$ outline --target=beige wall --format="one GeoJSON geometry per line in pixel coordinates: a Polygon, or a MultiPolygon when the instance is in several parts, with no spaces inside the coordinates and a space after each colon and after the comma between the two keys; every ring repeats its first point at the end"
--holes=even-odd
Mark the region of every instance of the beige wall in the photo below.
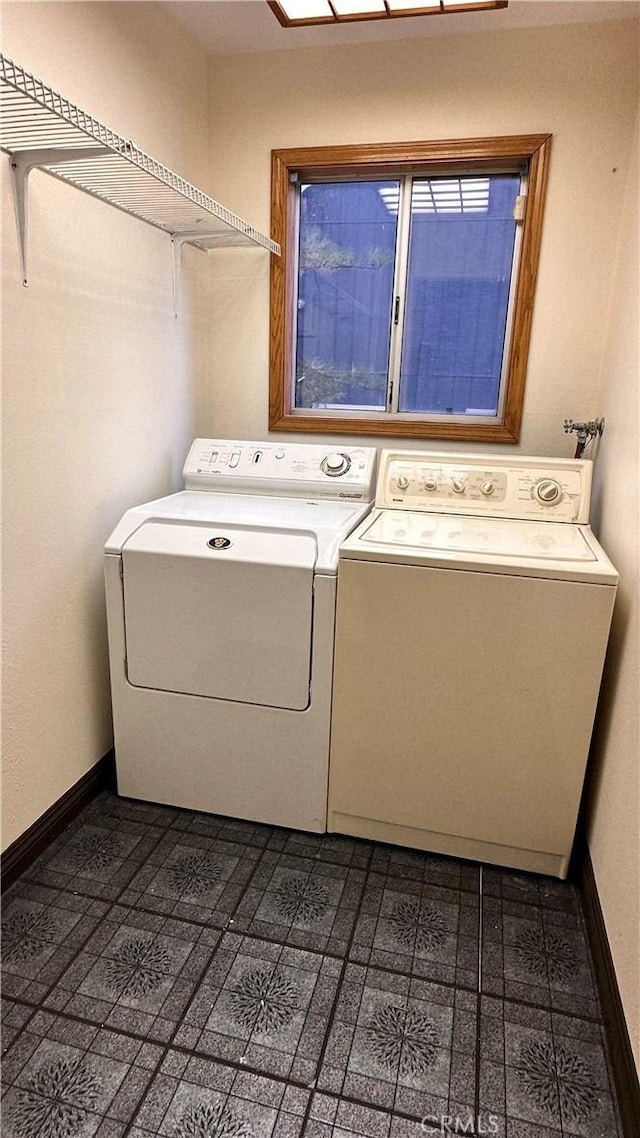
{"type": "Polygon", "coordinates": [[[638,191],[640,176],[638,156],[638,128],[636,124],[634,153],[630,164],[619,235],[614,288],[603,369],[599,409],[606,417],[605,433],[596,469],[597,529],[621,576],[594,748],[588,798],[588,830],[591,855],[636,1061],[640,1071],[640,734],[639,711],[640,676],[639,611],[640,581],[639,564],[640,442],[639,419],[639,329],[638,286],[639,272],[638,191]]]}
{"type": "MultiPolygon", "coordinates": [[[[211,64],[211,146],[219,192],[263,228],[269,222],[269,156],[270,148],[382,140],[460,137],[550,131],[553,135],[550,176],[531,348],[523,431],[519,451],[571,456],[575,441],[562,433],[562,419],[605,415],[608,423],[599,453],[597,489],[602,515],[601,536],[623,574],[598,737],[598,767],[590,827],[591,851],[630,1031],[639,1055],[639,903],[637,554],[638,450],[638,371],[637,168],[629,166],[637,104],[637,24],[620,24],[524,30],[482,37],[477,36],[218,59],[211,64]]],[[[214,308],[221,318],[212,325],[212,368],[198,394],[198,429],[231,436],[264,437],[267,432],[268,280],[265,266],[220,259],[215,263],[214,308]]]]}
{"type": "MultiPolygon", "coordinates": [[[[4,609],[2,847],[7,847],[109,749],[112,743],[101,559],[102,543],[126,507],[177,487],[186,449],[194,431],[193,392],[206,359],[205,315],[206,271],[194,250],[186,250],[187,271],[180,320],[173,319],[169,237],[36,171],[30,180],[30,287],[22,288],[6,161],[3,154],[3,253],[4,609]]],[[[206,172],[206,68],[204,55],[152,5],[87,3],[3,4],[3,52],[197,184],[206,172]]]]}
{"type": "MultiPolygon", "coordinates": [[[[572,443],[562,432],[562,417],[581,418],[595,413],[617,224],[637,97],[637,44],[632,25],[616,23],[522,30],[485,36],[466,36],[222,58],[211,61],[211,151],[218,194],[264,229],[269,223],[270,148],[428,138],[454,138],[551,131],[553,135],[550,176],[521,447],[522,452],[571,455],[572,443]]],[[[268,275],[247,253],[246,264],[220,259],[213,270],[219,278],[214,293],[213,368],[198,396],[199,429],[244,437],[264,437],[267,427],[268,275]]]]}

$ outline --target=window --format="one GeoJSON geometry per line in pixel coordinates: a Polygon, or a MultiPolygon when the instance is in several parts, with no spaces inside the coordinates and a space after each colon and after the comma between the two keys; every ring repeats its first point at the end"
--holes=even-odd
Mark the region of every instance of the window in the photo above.
{"type": "Polygon", "coordinates": [[[283,245],[282,259],[272,258],[270,427],[281,430],[498,441],[518,441],[550,137],[546,135],[471,141],[276,151],[272,153],[272,234],[283,245]]]}

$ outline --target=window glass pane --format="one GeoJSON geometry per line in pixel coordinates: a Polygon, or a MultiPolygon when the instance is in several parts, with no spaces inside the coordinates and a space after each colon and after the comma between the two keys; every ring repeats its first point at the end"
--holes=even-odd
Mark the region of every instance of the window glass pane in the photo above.
{"type": "Polygon", "coordinates": [[[401,366],[399,411],[491,415],[497,412],[516,224],[513,219],[515,201],[520,189],[520,176],[515,174],[414,179],[412,190],[410,241],[401,366]]]}
{"type": "Polygon", "coordinates": [[[360,409],[385,409],[386,401],[399,187],[397,180],[302,185],[300,203],[298,291],[294,407],[299,408],[360,409]]]}

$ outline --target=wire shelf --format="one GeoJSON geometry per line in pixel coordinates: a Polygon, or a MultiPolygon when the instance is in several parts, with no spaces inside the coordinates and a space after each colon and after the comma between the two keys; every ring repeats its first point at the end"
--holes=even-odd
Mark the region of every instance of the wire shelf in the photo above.
{"type": "Polygon", "coordinates": [[[22,169],[23,186],[15,194],[24,196],[22,225],[20,215],[20,202],[16,202],[23,256],[26,237],[26,176],[31,168],[37,167],[91,195],[170,234],[184,243],[208,250],[226,246],[258,245],[279,256],[280,246],[219,203],[49,87],[9,58],[0,53],[0,148],[11,155],[13,171],[22,169]]]}

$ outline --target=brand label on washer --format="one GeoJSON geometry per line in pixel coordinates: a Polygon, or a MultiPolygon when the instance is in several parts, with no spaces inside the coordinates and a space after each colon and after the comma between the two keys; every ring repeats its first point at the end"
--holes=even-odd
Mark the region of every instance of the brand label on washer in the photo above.
{"type": "Polygon", "coordinates": [[[216,550],[228,549],[232,544],[231,540],[222,536],[218,536],[210,539],[207,543],[209,547],[216,550]]]}

